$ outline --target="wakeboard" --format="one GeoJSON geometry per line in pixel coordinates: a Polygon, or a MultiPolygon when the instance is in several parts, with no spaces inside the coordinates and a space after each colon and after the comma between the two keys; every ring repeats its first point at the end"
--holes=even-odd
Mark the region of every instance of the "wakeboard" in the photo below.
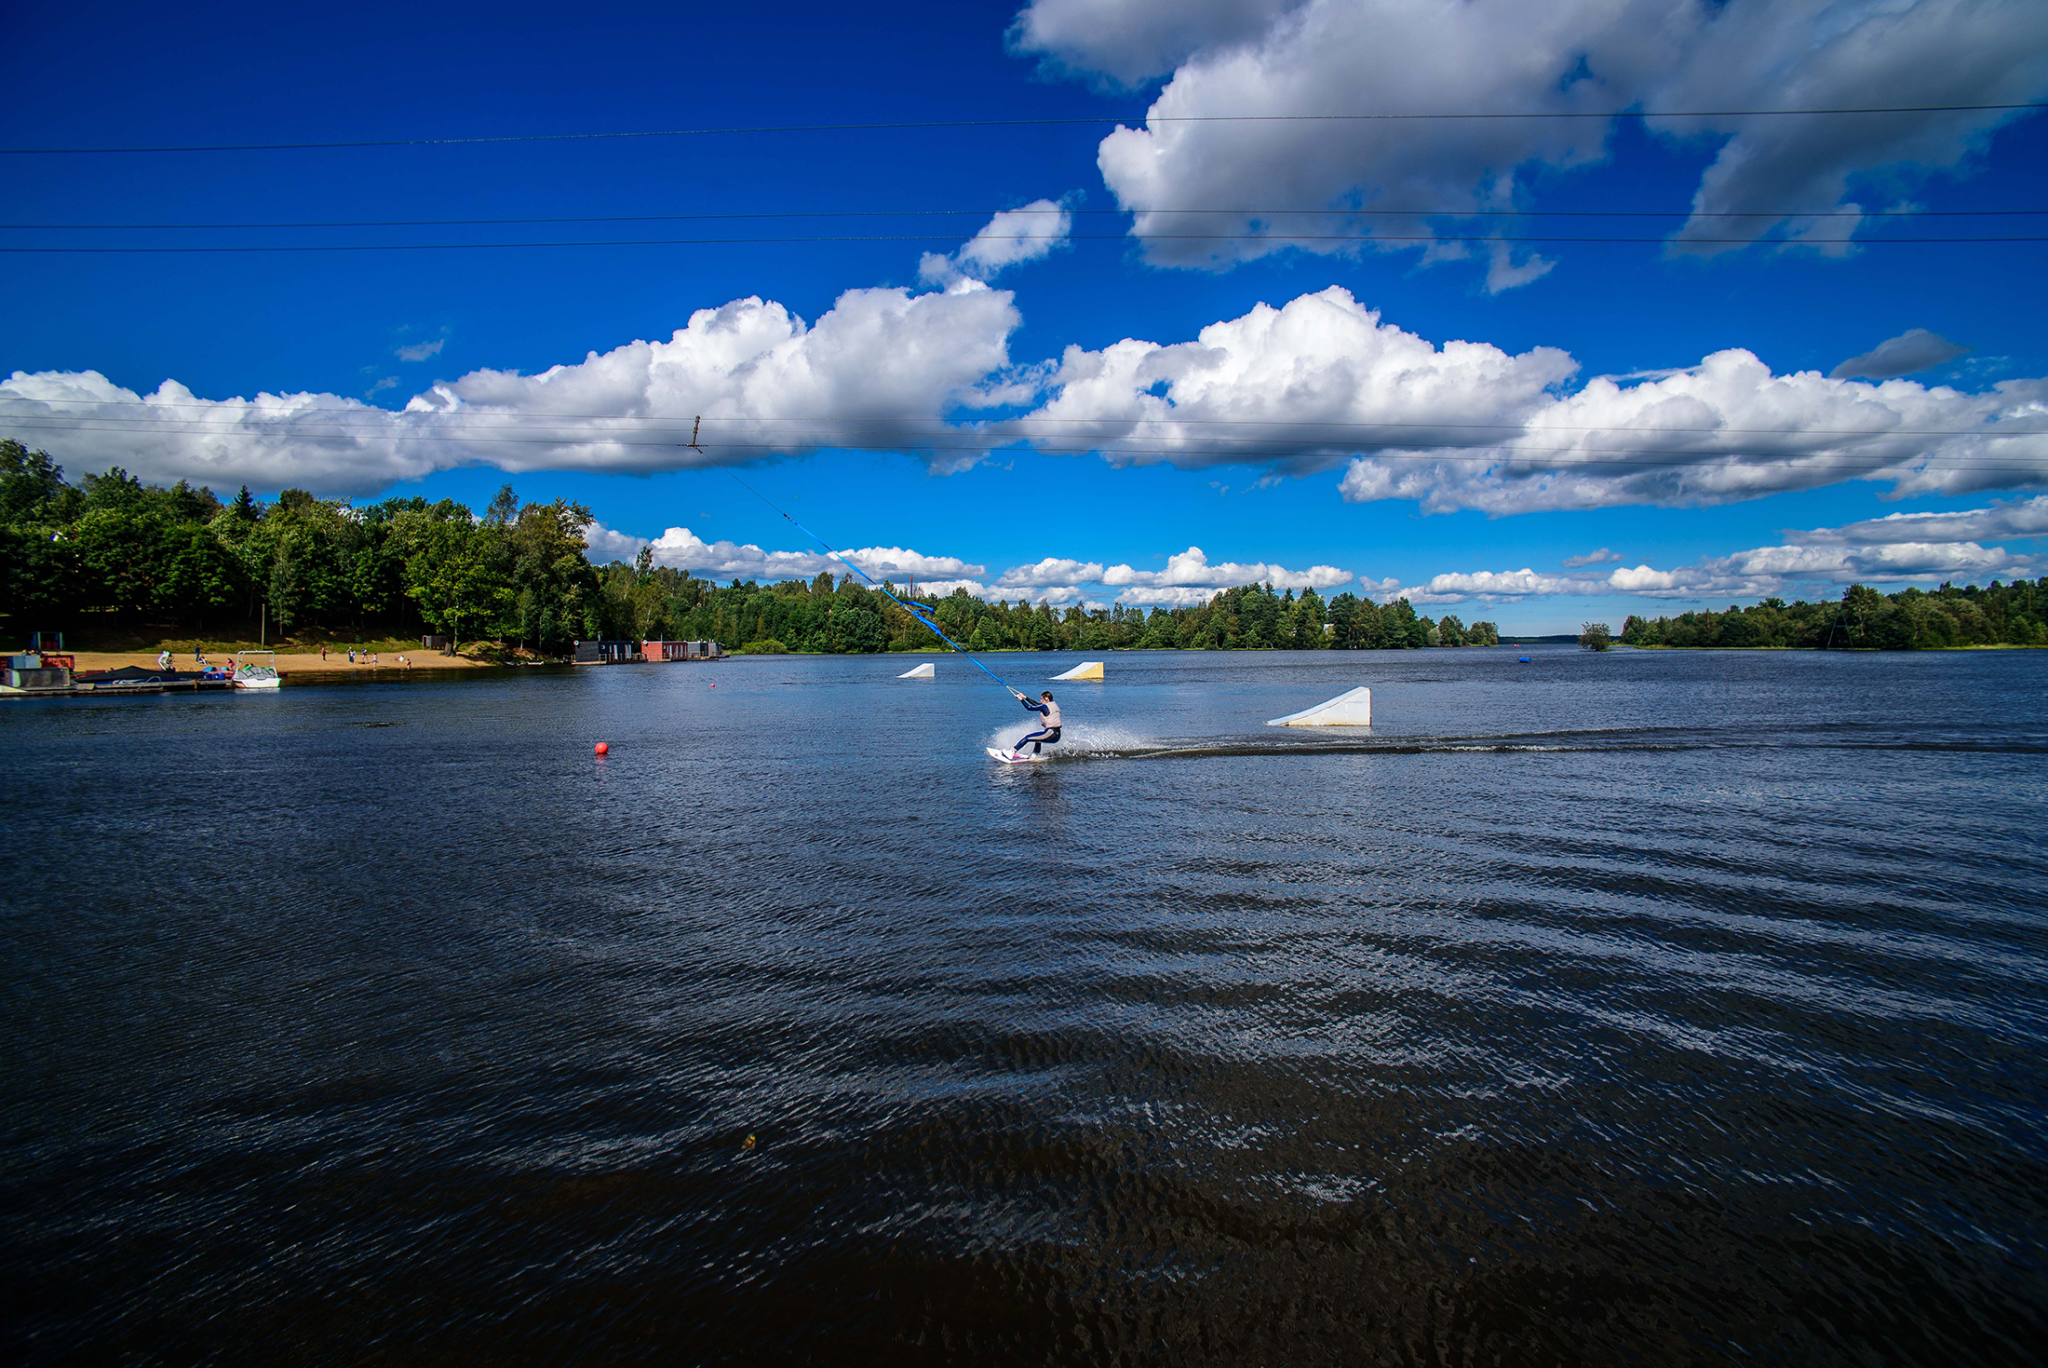
{"type": "Polygon", "coordinates": [[[1031,763],[1047,760],[1052,757],[1043,754],[1029,755],[993,748],[986,748],[987,754],[993,758],[1006,763],[1031,763]]]}

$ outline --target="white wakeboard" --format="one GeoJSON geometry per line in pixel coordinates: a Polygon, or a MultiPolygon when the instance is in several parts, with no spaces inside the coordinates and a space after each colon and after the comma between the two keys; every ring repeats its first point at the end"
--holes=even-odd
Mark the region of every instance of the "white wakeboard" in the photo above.
{"type": "Polygon", "coordinates": [[[993,748],[986,748],[987,753],[990,757],[1006,763],[1027,763],[1040,762],[1051,758],[1043,754],[1031,755],[1020,754],[1015,752],[993,748]]]}

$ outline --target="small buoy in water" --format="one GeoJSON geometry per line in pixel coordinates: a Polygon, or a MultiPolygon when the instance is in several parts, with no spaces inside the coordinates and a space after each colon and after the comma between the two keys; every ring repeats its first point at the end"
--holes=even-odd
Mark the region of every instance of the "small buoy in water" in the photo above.
{"type": "Polygon", "coordinates": [[[1531,663],[1530,657],[1518,657],[1518,663],[1531,663]]]}
{"type": "Polygon", "coordinates": [[[609,748],[607,743],[600,742],[595,744],[595,754],[601,756],[607,755],[609,748]]]}
{"type": "Polygon", "coordinates": [[[753,1151],[756,1146],[756,1137],[750,1133],[746,1137],[742,1147],[744,1151],[753,1151]]]}

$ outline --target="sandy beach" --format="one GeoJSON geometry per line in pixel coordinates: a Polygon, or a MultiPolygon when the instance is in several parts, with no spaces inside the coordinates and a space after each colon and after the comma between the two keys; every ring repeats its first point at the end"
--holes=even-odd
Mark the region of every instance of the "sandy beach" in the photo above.
{"type": "MultiPolygon", "coordinates": [[[[324,661],[318,651],[276,654],[275,665],[282,674],[327,673],[371,673],[384,674],[405,671],[407,667],[398,663],[401,654],[410,660],[412,669],[457,669],[502,668],[493,664],[459,656],[445,656],[436,651],[378,652],[379,664],[351,663],[346,652],[329,651],[324,661]]],[[[157,651],[131,651],[119,652],[79,651],[74,653],[77,671],[109,670],[132,666],[150,669],[157,666],[157,651]]],[[[190,650],[174,654],[173,668],[188,672],[196,667],[190,650]]],[[[232,653],[208,651],[207,662],[222,665],[232,658],[232,653]]]]}

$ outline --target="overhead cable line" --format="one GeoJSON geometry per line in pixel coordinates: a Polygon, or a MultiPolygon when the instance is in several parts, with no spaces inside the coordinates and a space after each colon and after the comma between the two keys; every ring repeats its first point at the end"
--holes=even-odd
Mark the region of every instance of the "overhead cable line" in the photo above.
{"type": "MultiPolygon", "coordinates": [[[[1751,445],[1719,450],[1634,448],[1518,447],[1504,444],[1480,447],[1459,443],[1414,443],[1397,450],[1350,450],[1346,453],[1383,461],[1436,462],[1538,461],[1555,457],[1558,470],[1610,467],[1676,468],[1732,458],[1826,464],[1846,460],[1884,468],[1925,459],[1938,469],[1991,470],[2039,467],[2042,457],[1977,452],[1950,460],[1924,454],[1862,455],[1830,451],[1778,452],[1751,445]]],[[[1102,446],[1098,445],[1051,446],[1035,443],[1028,450],[1040,455],[1085,456],[1104,453],[1164,459],[1204,457],[1226,464],[1321,454],[1315,449],[1240,447],[1223,448],[1102,446]]],[[[562,447],[593,444],[572,438],[471,436],[460,432],[368,433],[374,440],[395,443],[444,443],[468,446],[519,445],[562,447]]],[[[746,462],[792,453],[787,445],[767,443],[705,442],[700,450],[747,452],[746,462]]],[[[992,455],[1015,451],[1011,445],[919,444],[907,450],[992,455]]],[[[91,431],[134,434],[137,428],[79,424],[9,423],[10,427],[32,430],[91,431]]],[[[364,434],[295,431],[273,434],[308,441],[349,441],[364,434]]],[[[886,454],[906,450],[902,445],[864,446],[832,442],[815,444],[828,449],[886,454]]],[[[667,450],[679,445],[672,441],[610,442],[616,450],[667,450]]],[[[255,437],[263,434],[204,428],[195,435],[255,437]]]]}
{"type": "MultiPolygon", "coordinates": [[[[1782,428],[1694,427],[1541,423],[1535,425],[1438,420],[1425,422],[1265,419],[1208,419],[1170,415],[1143,419],[1022,416],[989,420],[992,425],[1126,425],[1164,423],[1178,426],[1341,429],[1347,431],[1474,430],[1531,433],[1554,432],[1610,432],[1656,434],[1829,435],[1873,437],[1888,436],[2007,436],[2048,435],[2048,427],[2005,433],[1978,427],[1959,429],[1782,428]]],[[[758,417],[738,421],[752,427],[831,422],[836,426],[823,432],[795,432],[791,436],[827,436],[851,429],[895,424],[901,437],[958,436],[989,430],[929,417],[874,416],[842,419],[758,417]],[[921,432],[914,424],[939,424],[921,432]]],[[[430,411],[417,416],[504,419],[515,431],[539,425],[517,422],[526,418],[649,424],[696,422],[680,416],[599,414],[544,410],[455,409],[430,411]]],[[[102,418],[103,422],[154,423],[149,414],[164,409],[237,412],[270,422],[291,423],[302,419],[262,414],[253,408],[228,410],[230,402],[136,400],[91,401],[93,408],[140,408],[146,412],[133,418],[102,418]]],[[[372,427],[406,415],[406,411],[355,406],[347,409],[301,411],[338,426],[358,421],[372,427]]],[[[51,401],[0,393],[0,403],[47,404],[51,401]]],[[[1076,440],[1103,436],[1082,432],[1073,435],[1076,440]]],[[[1039,440],[1020,433],[1010,441],[1039,440]]]]}
{"type": "MultiPolygon", "coordinates": [[[[954,641],[936,621],[933,609],[912,598],[908,601],[896,594],[890,584],[876,580],[864,569],[807,528],[728,468],[726,472],[733,480],[850,569],[868,584],[907,612],[953,650],[963,656],[1007,691],[1020,698],[1022,694],[965,647],[954,641]]],[[[695,429],[688,446],[697,450],[695,429]]]]}
{"type": "Polygon", "coordinates": [[[1129,208],[1107,209],[1056,208],[785,211],[480,218],[124,223],[0,223],[0,229],[66,231],[269,230],[341,228],[489,226],[595,223],[944,217],[970,217],[1042,215],[1098,216],[1153,215],[1510,218],[1673,218],[1726,219],[1845,218],[1862,219],[2045,216],[2048,208],[2011,208],[1968,210],[1788,210],[1698,211],[1687,208],[1664,210],[1577,210],[1363,208],[1341,207],[1318,209],[1228,208],[1129,208]]]}
{"type": "MultiPolygon", "coordinates": [[[[1641,244],[1754,245],[1761,243],[1806,247],[1935,244],[2036,243],[2048,240],[2048,235],[2004,235],[1770,239],[1759,236],[1731,237],[1494,235],[1229,233],[1132,233],[1047,235],[983,238],[979,241],[1013,243],[1082,241],[1252,241],[1282,243],[1311,242],[1513,244],[1641,244]]],[[[895,234],[592,240],[561,240],[380,244],[255,244],[150,246],[0,246],[0,254],[262,254],[636,247],[693,245],[784,245],[834,243],[921,243],[957,241],[952,234],[895,234]]]]}
{"type": "Polygon", "coordinates": [[[256,143],[0,147],[0,155],[74,155],[318,150],[620,140],[772,133],[905,131],[934,129],[1196,123],[1390,122],[1419,121],[1578,120],[1857,116],[1963,112],[1999,112],[2048,108],[2048,102],[2012,102],[2006,103],[1752,109],[1450,112],[1171,115],[1130,113],[1121,115],[745,125],[652,130],[256,143]]]}

